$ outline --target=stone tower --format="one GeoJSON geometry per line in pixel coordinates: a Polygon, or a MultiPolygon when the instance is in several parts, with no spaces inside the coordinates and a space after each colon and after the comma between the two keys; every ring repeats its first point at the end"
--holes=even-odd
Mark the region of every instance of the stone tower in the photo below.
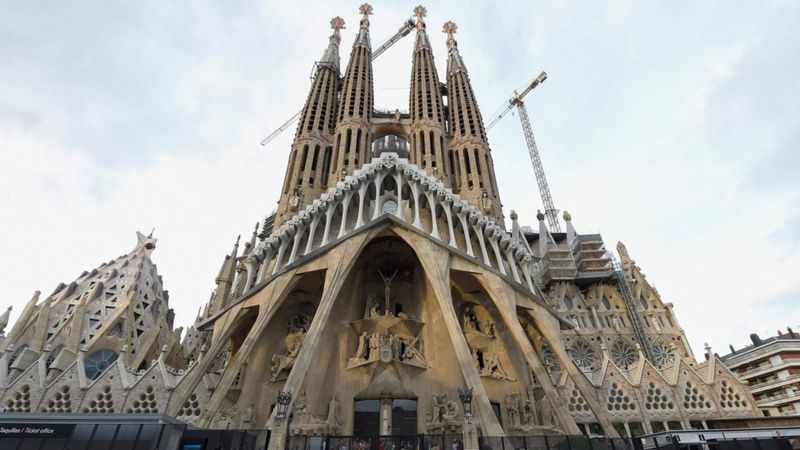
{"type": "Polygon", "coordinates": [[[448,159],[452,164],[452,177],[454,190],[473,205],[480,208],[483,213],[495,218],[496,224],[504,224],[502,207],[497,186],[493,163],[480,110],[473,91],[465,64],[460,54],[454,34],[457,28],[455,23],[449,21],[444,24],[443,30],[447,35],[448,58],[447,63],[447,81],[449,116],[449,142],[448,159]]]}
{"type": "Polygon", "coordinates": [[[351,174],[363,164],[369,161],[371,149],[370,121],[372,116],[374,97],[373,91],[372,54],[369,32],[369,17],[372,13],[372,7],[368,4],[364,4],[359,8],[362,15],[360,27],[351,51],[349,63],[344,77],[343,86],[339,107],[333,158],[334,162],[331,167],[328,188],[347,175],[351,174]]]}
{"type": "Polygon", "coordinates": [[[416,18],[416,32],[412,63],[410,100],[409,101],[409,111],[411,120],[410,135],[411,150],[410,161],[429,174],[444,182],[446,186],[452,187],[451,161],[447,160],[446,120],[441,88],[429,38],[426,31],[426,25],[424,21],[427,11],[423,6],[417,6],[414,11],[416,18]]]}
{"type": "Polygon", "coordinates": [[[280,224],[321,193],[328,186],[330,167],[333,155],[333,134],[336,124],[337,97],[339,82],[339,57],[340,31],[344,26],[344,20],[339,16],[329,22],[334,31],[329,40],[329,44],[322,57],[316,64],[314,79],[300,117],[299,123],[290,154],[276,217],[275,224],[280,224]]]}

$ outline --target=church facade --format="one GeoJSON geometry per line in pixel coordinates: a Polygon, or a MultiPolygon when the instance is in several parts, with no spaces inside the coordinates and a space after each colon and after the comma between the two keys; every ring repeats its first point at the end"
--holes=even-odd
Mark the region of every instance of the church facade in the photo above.
{"type": "Polygon", "coordinates": [[[374,109],[369,15],[373,9],[365,4],[346,70],[340,72],[341,17],[331,20],[333,32],[317,67],[293,143],[276,213],[225,256],[212,295],[188,330],[173,329],[173,315],[151,256],[156,239],[140,234],[132,252],[103,264],[43,298],[37,292],[0,343],[0,408],[11,413],[159,413],[205,428],[267,428],[275,435],[371,435],[462,434],[469,449],[478,437],[553,434],[601,434],[611,437],[704,427],[706,420],[759,416],[748,389],[707,349],[706,358],[696,359],[675,315],[620,242],[615,256],[598,234],[580,234],[565,211],[566,233],[551,233],[540,213],[534,227],[523,227],[512,210],[506,224],[483,120],[450,21],[444,27],[448,52],[445,81],[439,81],[422,7],[416,8],[408,113],[381,113],[374,109]]]}

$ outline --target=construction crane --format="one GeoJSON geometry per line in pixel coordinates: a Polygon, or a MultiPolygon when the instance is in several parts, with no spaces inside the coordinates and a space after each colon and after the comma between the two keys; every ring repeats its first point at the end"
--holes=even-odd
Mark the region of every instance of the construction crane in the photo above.
{"type": "Polygon", "coordinates": [[[528,149],[544,208],[544,213],[551,230],[555,232],[561,232],[561,228],[557,217],[558,211],[555,207],[552,199],[543,168],[523,99],[526,95],[547,79],[547,74],[543,71],[520,93],[514,91],[513,95],[508,101],[508,105],[494,119],[490,121],[486,128],[487,131],[500,121],[512,109],[516,108],[521,122],[528,149]]]}
{"type": "MultiPolygon", "coordinates": [[[[411,19],[407,19],[399,30],[392,36],[381,43],[376,50],[372,52],[371,60],[373,61],[399,40],[408,35],[415,27],[415,22],[411,19]]],[[[296,121],[297,121],[303,110],[299,111],[268,136],[260,142],[262,146],[264,146],[292,125],[296,121]]]]}

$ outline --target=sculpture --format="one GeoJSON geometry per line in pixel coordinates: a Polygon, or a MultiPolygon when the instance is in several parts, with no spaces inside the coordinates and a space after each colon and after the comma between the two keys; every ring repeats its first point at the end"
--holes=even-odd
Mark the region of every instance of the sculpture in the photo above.
{"type": "Polygon", "coordinates": [[[6,311],[5,310],[1,316],[0,314],[0,336],[4,335],[5,328],[6,328],[9,322],[10,314],[12,308],[13,307],[9,306],[6,311]]]}
{"type": "Polygon", "coordinates": [[[505,401],[505,405],[509,424],[510,428],[519,428],[521,423],[519,415],[520,414],[519,397],[517,392],[507,394],[505,401]]]}
{"type": "Polygon", "coordinates": [[[434,394],[431,400],[432,404],[431,409],[431,414],[428,423],[428,432],[438,430],[442,431],[446,428],[450,428],[453,432],[456,427],[461,425],[459,418],[458,406],[454,401],[447,399],[446,394],[434,394]]]}
{"type": "Polygon", "coordinates": [[[272,366],[270,370],[272,375],[271,381],[276,381],[281,373],[285,370],[290,369],[293,365],[300,351],[306,332],[304,328],[298,328],[290,333],[284,340],[286,347],[286,351],[283,353],[276,353],[272,358],[272,366]]]}
{"type": "Polygon", "coordinates": [[[341,421],[339,415],[339,402],[336,395],[334,393],[329,403],[328,414],[327,419],[327,423],[329,427],[337,427],[341,426],[341,421]]]}
{"type": "Polygon", "coordinates": [[[369,349],[367,345],[368,336],[368,332],[363,332],[359,335],[358,346],[354,355],[349,361],[362,361],[368,358],[369,353],[369,349]]]}

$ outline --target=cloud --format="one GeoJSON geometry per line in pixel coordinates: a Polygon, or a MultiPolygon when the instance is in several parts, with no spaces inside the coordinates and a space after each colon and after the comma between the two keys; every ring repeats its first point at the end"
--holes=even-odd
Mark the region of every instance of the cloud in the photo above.
{"type": "MultiPolygon", "coordinates": [[[[791,301],[800,289],[796,229],[800,192],[796,177],[800,91],[800,50],[793,29],[800,5],[788,2],[672,5],[636,2],[512,3],[429,2],[427,22],[442,82],[446,55],[440,24],[451,19],[460,25],[457,38],[486,121],[516,89],[545,69],[551,77],[525,99],[556,205],[571,212],[579,232],[601,231],[609,246],[622,239],[667,302],[671,301],[698,355],[705,340],[718,349],[746,341],[748,332],[779,329],[800,311],[791,301]]],[[[347,22],[340,52],[344,69],[358,24],[357,1],[315,5],[298,2],[225,4],[201,1],[124,4],[99,2],[47,6],[15,1],[0,6],[0,85],[0,215],[2,219],[0,281],[6,287],[4,301],[19,310],[35,288],[45,291],[134,247],[134,231],[155,228],[159,243],[154,254],[180,325],[189,323],[212,289],[214,276],[238,234],[248,234],[256,221],[275,206],[293,132],[291,128],[263,149],[257,142],[301,108],[307,94],[310,70],[327,43],[329,18],[340,14],[347,22]]],[[[509,114],[489,133],[505,212],[516,208],[523,223],[532,223],[540,206],[518,118],[509,114]]],[[[407,109],[412,40],[406,37],[385,53],[375,63],[376,107],[407,109]]],[[[414,5],[376,4],[372,24],[373,47],[395,32],[414,5]]]]}

